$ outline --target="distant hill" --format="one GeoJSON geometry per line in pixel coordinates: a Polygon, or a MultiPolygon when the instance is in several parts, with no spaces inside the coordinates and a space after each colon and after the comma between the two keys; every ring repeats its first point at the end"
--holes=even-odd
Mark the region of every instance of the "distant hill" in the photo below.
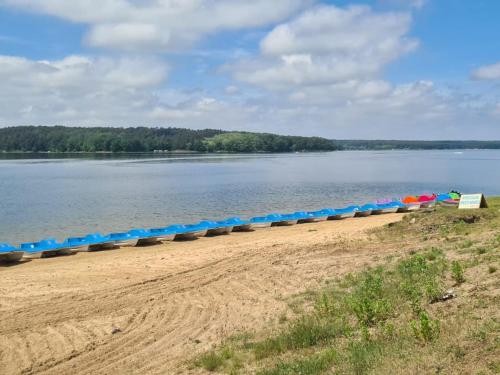
{"type": "Polygon", "coordinates": [[[405,149],[421,150],[442,149],[500,149],[500,141],[476,141],[472,140],[460,141],[453,141],[443,140],[427,141],[391,140],[337,140],[333,143],[338,147],[344,150],[382,150],[405,149]]]}
{"type": "Polygon", "coordinates": [[[15,127],[0,128],[0,152],[116,152],[171,152],[180,151],[203,152],[231,152],[235,153],[323,151],[346,150],[379,150],[402,149],[500,149],[500,141],[415,141],[393,140],[333,140],[317,137],[284,136],[266,133],[232,132],[211,129],[195,130],[180,128],[157,128],[139,127],[121,128],[99,127],[28,126],[19,126],[15,127]]]}
{"type": "Polygon", "coordinates": [[[338,148],[333,141],[317,137],[284,136],[264,133],[230,132],[219,130],[194,130],[179,128],[158,128],[136,127],[130,128],[90,127],[36,126],[20,126],[14,127],[0,128],[0,151],[7,152],[144,152],[167,151],[224,152],[283,152],[306,151],[332,151],[338,148]]]}

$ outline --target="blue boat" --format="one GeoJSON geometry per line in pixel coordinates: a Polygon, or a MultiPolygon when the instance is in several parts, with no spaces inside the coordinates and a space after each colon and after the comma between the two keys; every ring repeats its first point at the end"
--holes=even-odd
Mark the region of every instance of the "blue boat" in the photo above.
{"type": "Polygon", "coordinates": [[[108,236],[104,236],[99,233],[92,233],[94,234],[89,234],[83,237],[71,237],[66,240],[65,243],[69,248],[76,252],[98,251],[101,250],[111,249],[115,247],[115,241],[108,236]]]}
{"type": "Polygon", "coordinates": [[[84,237],[68,237],[65,242],[71,250],[75,251],[76,252],[85,252],[89,250],[89,245],[87,239],[84,237]]]}
{"type": "Polygon", "coordinates": [[[135,237],[137,237],[137,241],[136,245],[145,245],[152,244],[160,242],[159,241],[156,235],[150,231],[145,229],[136,229],[129,230],[127,233],[135,237]]]}
{"type": "Polygon", "coordinates": [[[237,217],[233,217],[226,219],[225,222],[233,227],[233,231],[247,231],[252,230],[252,223],[248,220],[242,220],[241,218],[237,217]]]}
{"type": "Polygon", "coordinates": [[[50,238],[37,242],[24,243],[20,245],[20,250],[24,252],[23,257],[28,259],[51,257],[61,255],[65,255],[72,254],[74,250],[72,250],[67,242],[59,243],[55,240],[57,239],[50,238]]]}
{"type": "Polygon", "coordinates": [[[376,208],[372,210],[372,214],[379,215],[377,214],[397,213],[400,208],[399,202],[393,201],[395,202],[384,203],[380,204],[376,204],[376,208]]]}
{"type": "Polygon", "coordinates": [[[210,221],[204,220],[206,221],[201,221],[200,224],[202,224],[207,225],[208,229],[207,231],[207,235],[219,235],[228,234],[232,232],[233,228],[233,226],[226,221],[225,220],[221,221],[210,221]]]}
{"type": "Polygon", "coordinates": [[[252,225],[253,228],[264,228],[269,227],[273,224],[274,220],[266,216],[258,216],[250,219],[250,221],[252,225]]]}
{"type": "Polygon", "coordinates": [[[10,263],[20,261],[23,256],[24,252],[17,248],[9,244],[5,243],[0,243],[0,263],[10,263]]]}
{"type": "Polygon", "coordinates": [[[176,233],[176,231],[168,229],[168,227],[163,227],[165,228],[155,228],[149,229],[149,233],[150,232],[155,235],[158,241],[173,241],[175,237],[176,233]]]}
{"type": "Polygon", "coordinates": [[[202,223],[196,224],[189,224],[185,225],[181,224],[177,224],[171,225],[165,228],[165,229],[175,233],[174,240],[196,239],[196,238],[205,236],[208,233],[209,225],[202,223]]]}
{"type": "Polygon", "coordinates": [[[436,197],[436,202],[440,203],[448,200],[453,199],[451,195],[447,193],[443,193],[445,194],[438,194],[436,197]]]}
{"type": "Polygon", "coordinates": [[[108,234],[108,237],[113,240],[116,245],[119,246],[123,247],[127,246],[132,247],[137,246],[139,241],[139,236],[128,233],[122,232],[118,233],[112,233],[108,234]]]}
{"type": "Polygon", "coordinates": [[[266,217],[272,221],[271,226],[284,226],[293,225],[298,223],[298,219],[293,215],[295,214],[270,214],[266,216],[266,217]]]}
{"type": "Polygon", "coordinates": [[[317,211],[311,212],[318,216],[322,218],[324,218],[324,220],[331,220],[335,218],[337,214],[337,213],[334,209],[330,208],[326,208],[317,211]]]}
{"type": "Polygon", "coordinates": [[[310,223],[315,222],[324,221],[328,219],[328,216],[323,212],[318,211],[306,212],[302,211],[298,211],[293,214],[299,224],[306,223],[310,223]]]}
{"type": "Polygon", "coordinates": [[[99,233],[93,233],[85,236],[85,240],[86,239],[89,246],[88,252],[89,251],[96,251],[101,250],[112,249],[116,247],[115,243],[109,236],[105,236],[99,233]]]}
{"type": "Polygon", "coordinates": [[[358,208],[355,214],[355,217],[364,217],[369,216],[371,215],[373,210],[378,208],[377,207],[375,204],[367,204],[360,206],[355,206],[358,208]]]}

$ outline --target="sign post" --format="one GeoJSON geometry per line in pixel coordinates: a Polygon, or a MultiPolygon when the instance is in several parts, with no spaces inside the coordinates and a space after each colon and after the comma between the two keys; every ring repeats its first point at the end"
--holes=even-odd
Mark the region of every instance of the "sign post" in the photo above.
{"type": "Polygon", "coordinates": [[[461,195],[461,196],[460,200],[458,209],[472,209],[487,208],[488,206],[485,198],[483,194],[479,193],[480,194],[467,194],[461,195]]]}

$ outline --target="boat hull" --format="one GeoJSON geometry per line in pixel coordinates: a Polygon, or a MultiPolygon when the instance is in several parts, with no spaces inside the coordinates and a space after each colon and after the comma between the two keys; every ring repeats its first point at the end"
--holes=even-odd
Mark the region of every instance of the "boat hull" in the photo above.
{"type": "Polygon", "coordinates": [[[357,211],[354,216],[357,217],[366,217],[371,215],[372,214],[372,210],[368,210],[364,211],[357,211]]]}
{"type": "Polygon", "coordinates": [[[251,224],[245,224],[241,225],[238,225],[233,227],[233,231],[251,231],[253,229],[253,225],[251,224]]]}
{"type": "Polygon", "coordinates": [[[16,262],[22,259],[24,254],[24,252],[20,251],[11,251],[13,252],[5,253],[0,253],[0,263],[11,263],[16,262]]]}
{"type": "Polygon", "coordinates": [[[123,240],[115,241],[116,246],[125,247],[134,247],[138,245],[139,239],[131,239],[127,240],[123,240]]]}
{"type": "Polygon", "coordinates": [[[170,234],[166,235],[162,235],[157,237],[157,241],[172,241],[174,240],[176,235],[174,234],[170,234]]]}
{"type": "Polygon", "coordinates": [[[231,233],[233,231],[233,227],[231,226],[227,227],[225,227],[209,229],[207,233],[207,235],[222,235],[231,233]]]}
{"type": "Polygon", "coordinates": [[[287,226],[294,225],[298,223],[298,220],[282,220],[284,221],[280,221],[272,223],[272,226],[287,226]]]}
{"type": "MultiPolygon", "coordinates": [[[[338,214],[328,217],[329,220],[340,220],[354,217],[356,214],[356,212],[348,212],[350,213],[346,213],[338,214]]],[[[368,216],[367,214],[366,216],[368,216]]]]}
{"type": "Polygon", "coordinates": [[[378,215],[381,214],[385,214],[394,213],[398,212],[399,207],[392,207],[388,208],[378,209],[372,211],[372,214],[378,215]]]}
{"type": "Polygon", "coordinates": [[[108,242],[96,244],[92,244],[88,246],[88,250],[89,252],[94,251],[109,250],[115,248],[115,242],[113,241],[109,242],[108,242]]]}
{"type": "Polygon", "coordinates": [[[137,242],[136,246],[149,245],[154,244],[159,242],[160,241],[156,238],[158,237],[148,237],[146,238],[139,238],[137,241],[137,242]]]}

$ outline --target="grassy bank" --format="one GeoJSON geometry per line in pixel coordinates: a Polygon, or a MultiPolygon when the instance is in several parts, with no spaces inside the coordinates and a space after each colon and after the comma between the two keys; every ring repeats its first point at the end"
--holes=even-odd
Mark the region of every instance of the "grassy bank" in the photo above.
{"type": "Polygon", "coordinates": [[[229,339],[222,345],[196,358],[190,365],[214,372],[237,374],[279,375],[296,374],[500,374],[500,276],[500,198],[489,198],[490,209],[458,211],[452,208],[440,208],[431,213],[420,212],[406,216],[403,221],[372,232],[369,240],[359,241],[358,246],[378,246],[394,249],[393,254],[382,260],[374,257],[373,264],[357,273],[327,280],[321,289],[307,292],[290,300],[289,308],[275,319],[275,323],[267,331],[242,333],[229,339]]]}

